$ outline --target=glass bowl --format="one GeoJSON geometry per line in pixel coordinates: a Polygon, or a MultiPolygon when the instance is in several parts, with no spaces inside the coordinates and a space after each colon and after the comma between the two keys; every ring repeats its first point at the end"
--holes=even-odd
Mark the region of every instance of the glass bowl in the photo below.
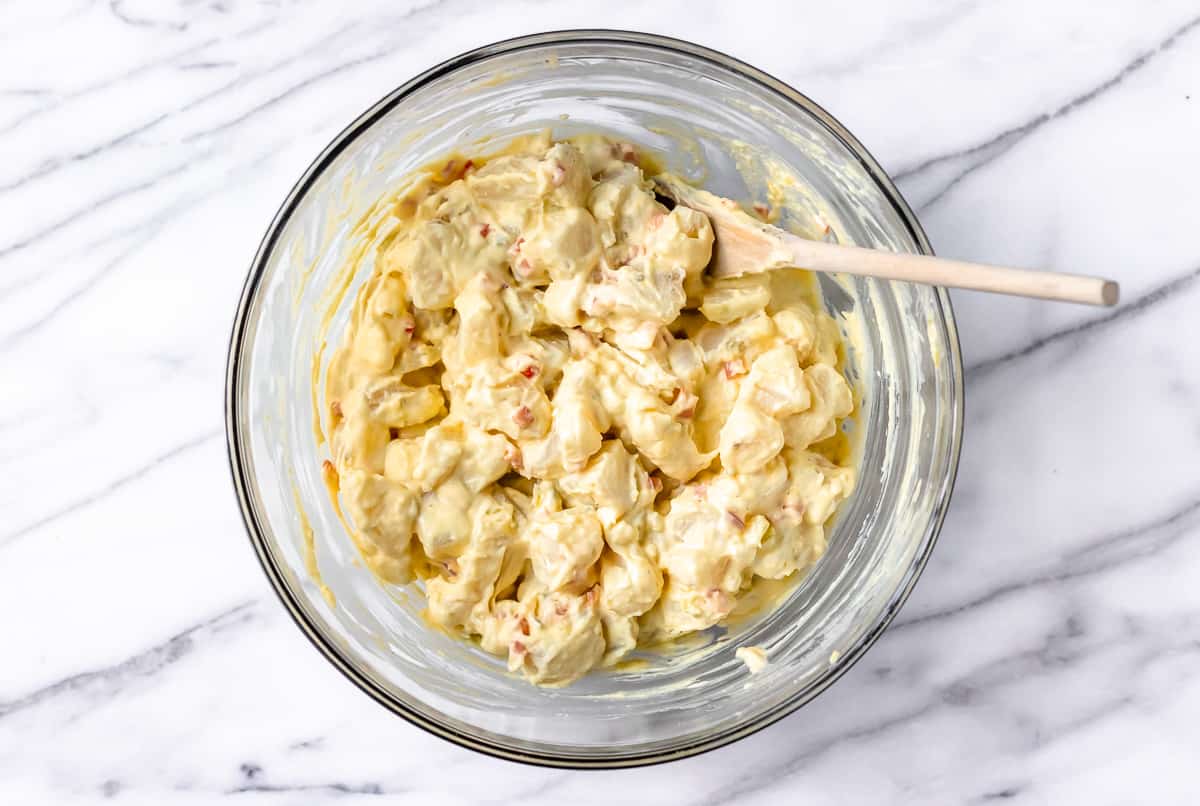
{"type": "Polygon", "coordinates": [[[741,62],[692,44],[644,34],[607,31],[569,31],[520,38],[483,47],[430,69],[392,92],[342,132],[300,179],[271,223],[249,272],[233,328],[227,374],[227,435],[234,483],[252,543],[271,583],[301,629],[333,664],[377,702],[426,730],[469,748],[517,761],[572,767],[632,766],[684,757],[732,742],[790,713],[828,687],[875,641],[905,600],[929,556],[949,502],[962,436],[962,369],[950,300],[943,289],[850,278],[820,278],[826,305],[849,331],[848,372],[862,397],[854,422],[860,457],[860,485],[831,528],[827,554],[777,608],[736,620],[616,671],[596,672],[564,689],[540,689],[504,672],[502,661],[425,626],[419,589],[382,585],[362,566],[322,483],[321,465],[328,453],[315,428],[313,381],[323,379],[325,335],[338,339],[361,275],[331,312],[333,277],[362,236],[352,226],[388,190],[422,164],[485,139],[497,145],[510,136],[550,129],[557,135],[602,130],[650,149],[662,163],[718,192],[745,200],[770,200],[784,209],[785,226],[824,221],[840,241],[899,251],[932,252],[920,225],[888,177],[857,140],[824,110],[786,85],[741,62]],[[771,662],[752,676],[733,652],[746,643],[764,647],[771,662]],[[311,572],[314,562],[328,591],[323,591],[311,572]]]}

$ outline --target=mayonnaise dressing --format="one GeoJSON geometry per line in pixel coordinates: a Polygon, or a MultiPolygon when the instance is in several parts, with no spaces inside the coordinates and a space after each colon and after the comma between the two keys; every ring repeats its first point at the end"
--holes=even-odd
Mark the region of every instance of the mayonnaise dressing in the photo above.
{"type": "Polygon", "coordinates": [[[387,583],[424,580],[430,622],[478,642],[536,685],[565,686],[594,668],[616,666],[637,647],[706,629],[725,620],[757,580],[780,580],[809,568],[825,551],[825,525],[854,487],[855,474],[844,452],[830,450],[855,403],[840,369],[839,329],[812,296],[767,275],[713,281],[704,274],[714,243],[705,215],[658,202],[631,146],[592,135],[561,142],[531,137],[492,157],[448,160],[393,206],[394,231],[380,248],[327,372],[325,388],[333,471],[327,470],[367,567],[387,583]]]}

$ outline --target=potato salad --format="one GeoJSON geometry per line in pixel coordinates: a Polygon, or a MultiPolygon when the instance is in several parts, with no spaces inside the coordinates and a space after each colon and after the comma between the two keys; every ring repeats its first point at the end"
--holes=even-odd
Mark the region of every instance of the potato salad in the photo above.
{"type": "Polygon", "coordinates": [[[708,219],[700,212],[659,202],[635,147],[596,135],[554,143],[547,137],[526,139],[489,158],[454,159],[427,173],[392,205],[389,231],[377,251],[326,374],[325,403],[332,457],[326,468],[365,564],[386,583],[419,582],[434,626],[475,641],[536,685],[565,686],[593,669],[615,665],[636,648],[719,625],[758,579],[779,580],[807,569],[825,552],[827,523],[856,482],[840,428],[855,402],[842,372],[839,327],[818,305],[811,275],[793,269],[712,281],[705,272],[715,246],[708,219]]]}

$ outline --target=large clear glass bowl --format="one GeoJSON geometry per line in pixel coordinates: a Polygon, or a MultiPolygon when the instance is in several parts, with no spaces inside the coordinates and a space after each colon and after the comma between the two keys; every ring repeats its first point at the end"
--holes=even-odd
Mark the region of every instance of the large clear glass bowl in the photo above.
{"type": "MultiPolygon", "coordinates": [[[[233,326],[227,377],[227,429],[234,482],[254,549],[282,601],[317,648],[368,695],[413,723],[466,747],[518,761],[577,767],[630,766],[684,757],[726,744],[787,715],[825,689],[865,652],[898,611],[927,560],[948,504],[958,458],[962,423],[962,371],[949,297],[942,289],[847,278],[821,278],[826,304],[847,326],[860,325],[846,360],[863,399],[854,423],[861,445],[859,487],[834,522],[828,552],[778,608],[717,628],[621,671],[594,673],[566,689],[542,690],[504,672],[500,661],[425,626],[419,590],[383,586],[359,562],[321,481],[320,466],[328,451],[314,433],[314,364],[321,368],[329,283],[355,244],[351,225],[384,193],[414,169],[457,148],[550,128],[556,136],[598,129],[642,144],[673,168],[724,194],[748,200],[769,198],[766,181],[787,172],[785,223],[820,215],[841,241],[912,253],[932,251],[916,219],[882,169],[850,133],[814,102],[750,66],[692,44],[634,32],[572,31],[521,38],[484,47],[437,66],[397,89],[356,120],[318,157],[283,203],[254,259],[233,326]],[[753,676],[733,655],[743,643],[765,647],[771,663],[753,676]],[[334,604],[322,596],[306,564],[308,539],[334,604]],[[775,156],[775,173],[763,169],[762,154],[775,156]]],[[[336,340],[360,276],[331,320],[331,338],[336,340]]]]}

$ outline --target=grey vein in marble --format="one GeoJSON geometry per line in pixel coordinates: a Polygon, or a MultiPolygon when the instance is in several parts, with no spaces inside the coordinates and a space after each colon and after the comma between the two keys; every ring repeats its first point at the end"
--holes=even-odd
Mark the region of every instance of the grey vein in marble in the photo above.
{"type": "Polygon", "coordinates": [[[851,58],[805,68],[803,76],[838,77],[852,75],[870,67],[877,67],[882,57],[902,49],[908,49],[919,46],[967,17],[970,11],[980,6],[979,0],[966,0],[957,3],[940,5],[932,15],[908,22],[889,32],[886,39],[873,45],[869,50],[851,58]]]}
{"type": "Polygon", "coordinates": [[[156,173],[149,178],[108,193],[98,199],[92,200],[85,206],[73,209],[68,213],[57,218],[51,223],[24,236],[13,242],[0,246],[0,258],[25,249],[47,237],[57,234],[83,218],[116,202],[158,185],[163,181],[180,175],[187,171],[194,163],[190,160],[184,160],[156,173]]]}
{"type": "MultiPolygon", "coordinates": [[[[938,711],[971,706],[977,693],[1026,679],[1032,674],[1048,674],[1094,659],[1097,654],[1127,645],[1130,638],[1139,636],[1140,626],[1128,625],[1123,632],[1106,640],[1082,646],[1072,642],[1083,635],[1069,617],[1063,624],[1064,633],[1047,635],[1041,646],[1002,657],[973,672],[933,689],[920,705],[874,723],[819,738],[790,752],[786,762],[763,765],[735,779],[698,802],[694,806],[718,806],[739,801],[761,790],[771,790],[787,779],[800,773],[814,759],[892,731],[938,711]]],[[[1119,708],[1131,704],[1134,698],[1126,694],[1100,696],[1100,702],[1086,715],[1049,733],[1035,728],[1027,738],[1028,743],[1035,746],[1059,739],[1100,719],[1111,718],[1119,708]]],[[[1161,642],[1154,652],[1139,658],[1143,665],[1159,658],[1179,655],[1200,656],[1200,641],[1182,631],[1167,629],[1170,638],[1161,642]]]]}
{"type": "Polygon", "coordinates": [[[188,22],[175,22],[170,20],[136,16],[132,13],[125,11],[125,0],[109,0],[109,8],[115,17],[121,21],[132,26],[180,32],[188,30],[188,22]]]}
{"type": "MultiPolygon", "coordinates": [[[[136,243],[91,274],[78,286],[56,301],[44,314],[0,337],[0,353],[15,348],[19,342],[50,322],[72,303],[78,300],[125,263],[154,238],[162,226],[182,213],[224,191],[220,186],[210,186],[207,190],[181,195],[177,201],[158,209],[151,215],[129,226],[114,229],[105,236],[85,244],[82,253],[90,253],[98,246],[113,242],[130,235],[143,235],[136,243]]],[[[44,270],[5,287],[0,285],[0,300],[8,293],[20,290],[51,274],[53,270],[44,270]]],[[[252,158],[233,166],[232,171],[244,177],[251,175],[266,155],[256,155],[252,158]]],[[[213,149],[194,153],[191,165],[184,165],[184,169],[193,169],[214,154],[213,149]]],[[[148,190],[159,184],[156,179],[143,185],[139,190],[148,190]]]]}
{"type": "Polygon", "coordinates": [[[95,92],[106,89],[186,56],[202,52],[221,42],[220,38],[211,38],[142,65],[137,66],[117,75],[109,77],[93,83],[85,84],[82,88],[62,94],[55,94],[51,102],[0,128],[0,136],[20,128],[71,101],[95,92]]]}
{"type": "Polygon", "coordinates": [[[29,172],[20,176],[13,180],[0,184],[0,193],[16,190],[32,182],[47,176],[70,164],[84,162],[113,148],[132,141],[136,136],[149,130],[170,116],[163,114],[155,117],[97,145],[77,152],[47,160],[29,172]]]}
{"type": "Polygon", "coordinates": [[[5,547],[56,522],[61,519],[93,505],[121,489],[139,480],[161,468],[179,457],[216,440],[223,432],[211,431],[199,435],[175,446],[156,456],[147,462],[111,481],[85,497],[72,501],[45,515],[12,531],[0,535],[0,548],[5,547]]]}
{"type": "Polygon", "coordinates": [[[1111,76],[1070,99],[1054,110],[1040,114],[1029,120],[1009,128],[981,143],[924,160],[917,165],[894,172],[893,178],[899,182],[927,173],[932,169],[956,161],[965,161],[970,164],[959,170],[932,195],[919,205],[918,212],[924,213],[945,198],[947,194],[968,177],[1002,157],[1017,145],[1048,124],[1068,116],[1098,99],[1152,62],[1156,56],[1172,48],[1200,25],[1200,16],[1194,16],[1175,29],[1152,48],[1139,54],[1111,76]]]}
{"type": "Polygon", "coordinates": [[[897,632],[950,618],[996,602],[1010,595],[1106,572],[1138,558],[1152,555],[1191,535],[1190,529],[1200,523],[1200,490],[1195,497],[1174,510],[1150,522],[1127,528],[1087,541],[1084,546],[1065,556],[1051,567],[991,588],[968,601],[911,617],[899,617],[890,630],[897,632]]]}
{"type": "Polygon", "coordinates": [[[351,795],[372,795],[377,796],[402,794],[411,790],[385,788],[377,783],[351,784],[341,782],[298,784],[276,784],[250,782],[227,790],[225,794],[230,795],[253,793],[293,793],[351,795]]]}
{"type": "Polygon", "coordinates": [[[1187,292],[1200,277],[1200,265],[1153,288],[1132,301],[1107,312],[1066,328],[1043,335],[1021,347],[967,366],[964,371],[969,380],[981,379],[1049,346],[1140,315],[1171,298],[1179,292],[1187,292]]]}
{"type": "Polygon", "coordinates": [[[322,81],[358,67],[377,61],[391,53],[391,49],[385,49],[341,63],[336,66],[309,76],[302,81],[275,95],[263,102],[229,120],[209,128],[191,133],[185,138],[185,142],[200,140],[228,130],[254,117],[260,113],[276,105],[322,81]]]}
{"type": "Polygon", "coordinates": [[[61,297],[45,311],[32,320],[5,334],[0,339],[0,352],[14,349],[21,341],[47,324],[63,311],[69,305],[90,291],[107,276],[140,250],[154,236],[152,232],[124,249],[85,278],[83,282],[61,297]]]}
{"type": "Polygon", "coordinates": [[[108,667],[84,672],[52,683],[15,699],[0,702],[0,719],[36,707],[61,696],[81,694],[93,701],[109,699],[118,695],[134,681],[152,677],[193,652],[197,640],[226,631],[253,620],[256,616],[252,609],[254,602],[242,602],[182,631],[141,653],[108,667]]]}

